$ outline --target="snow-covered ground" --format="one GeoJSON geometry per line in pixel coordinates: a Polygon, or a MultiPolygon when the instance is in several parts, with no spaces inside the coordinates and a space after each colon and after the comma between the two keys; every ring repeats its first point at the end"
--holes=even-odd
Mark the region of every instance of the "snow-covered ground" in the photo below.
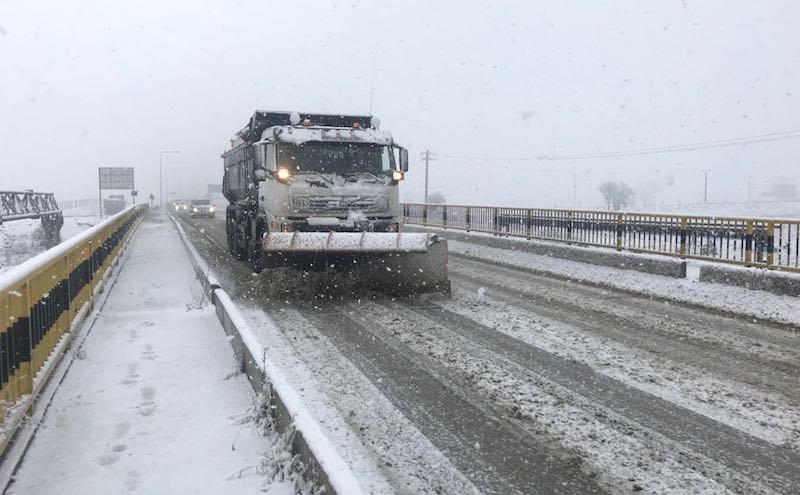
{"type": "MultiPolygon", "coordinates": [[[[40,220],[21,220],[3,223],[0,227],[0,274],[30,258],[48,249],[46,238],[40,220]]],[[[66,240],[100,222],[99,216],[82,211],[78,211],[76,215],[69,216],[65,213],[63,226],[60,232],[60,240],[66,240]]]]}
{"type": "Polygon", "coordinates": [[[755,291],[729,285],[700,282],[694,277],[680,279],[566,260],[520,251],[484,246],[449,239],[448,246],[450,253],[465,255],[503,264],[549,273],[579,281],[583,281],[631,291],[651,296],[749,316],[758,319],[766,319],[800,326],[800,297],[781,296],[762,291],[755,291]]]}
{"type": "Polygon", "coordinates": [[[238,370],[232,352],[211,305],[203,297],[192,268],[173,227],[162,218],[146,221],[134,238],[118,280],[81,348],[72,351],[74,360],[56,394],[11,487],[11,494],[160,493],[269,493],[275,495],[293,493],[289,482],[270,482],[276,464],[264,452],[274,448],[277,440],[271,433],[264,437],[257,416],[258,405],[245,376],[238,370]]]}

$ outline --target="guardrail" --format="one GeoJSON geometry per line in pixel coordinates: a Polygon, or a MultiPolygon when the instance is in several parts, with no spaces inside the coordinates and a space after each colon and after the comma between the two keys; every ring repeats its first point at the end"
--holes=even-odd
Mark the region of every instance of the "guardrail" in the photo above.
{"type": "Polygon", "coordinates": [[[71,332],[88,312],[105,275],[131,234],[134,223],[146,209],[142,206],[131,207],[14,268],[0,275],[0,390],[0,452],[4,451],[49,375],[69,340],[71,332]]]}
{"type": "Polygon", "coordinates": [[[404,223],[551,241],[577,245],[596,246],[629,251],[735,264],[745,266],[800,272],[800,220],[700,216],[617,212],[426,204],[403,204],[404,223]]]}

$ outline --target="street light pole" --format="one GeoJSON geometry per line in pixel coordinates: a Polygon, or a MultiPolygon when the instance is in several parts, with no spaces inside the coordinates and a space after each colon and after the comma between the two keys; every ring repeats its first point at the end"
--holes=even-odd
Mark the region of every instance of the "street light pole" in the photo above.
{"type": "Polygon", "coordinates": [[[708,175],[711,170],[712,169],[703,169],[704,175],[704,204],[708,204],[708,175]]]}
{"type": "Polygon", "coordinates": [[[180,152],[177,150],[163,150],[159,152],[159,204],[160,208],[163,208],[163,196],[164,188],[168,187],[166,173],[162,169],[164,168],[163,159],[164,154],[176,154],[180,152]]]}
{"type": "Polygon", "coordinates": [[[427,204],[429,195],[428,189],[429,181],[429,162],[435,160],[432,153],[428,150],[427,150],[421,154],[422,158],[425,162],[425,171],[424,194],[424,203],[427,204]]]}

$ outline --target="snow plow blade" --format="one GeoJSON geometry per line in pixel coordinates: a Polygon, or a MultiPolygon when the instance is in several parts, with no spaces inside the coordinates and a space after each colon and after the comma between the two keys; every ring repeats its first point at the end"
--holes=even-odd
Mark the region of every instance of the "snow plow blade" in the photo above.
{"type": "Polygon", "coordinates": [[[262,242],[262,252],[272,265],[292,266],[301,270],[346,274],[352,288],[378,291],[393,295],[411,295],[431,292],[450,293],[450,284],[447,274],[447,242],[434,234],[426,233],[329,232],[303,232],[281,233],[265,233],[262,242]]]}

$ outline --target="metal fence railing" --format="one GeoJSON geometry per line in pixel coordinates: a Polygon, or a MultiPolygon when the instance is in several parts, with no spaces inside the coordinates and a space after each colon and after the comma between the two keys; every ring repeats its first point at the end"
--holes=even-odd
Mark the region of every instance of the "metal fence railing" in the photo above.
{"type": "Polygon", "coordinates": [[[81,233],[0,275],[0,422],[0,454],[4,451],[13,434],[52,370],[53,357],[64,347],[61,343],[68,338],[73,327],[93,302],[98,285],[132,232],[132,226],[146,209],[142,206],[130,208],[81,233]]]}
{"type": "Polygon", "coordinates": [[[98,208],[98,198],[85,198],[83,199],[77,199],[61,200],[57,202],[61,210],[66,210],[82,208],[91,208],[89,207],[98,208]]]}
{"type": "Polygon", "coordinates": [[[571,244],[604,247],[635,252],[648,253],[737,264],[747,266],[800,272],[800,220],[792,220],[614,212],[454,205],[403,204],[403,213],[405,223],[559,242],[571,244]]]}

